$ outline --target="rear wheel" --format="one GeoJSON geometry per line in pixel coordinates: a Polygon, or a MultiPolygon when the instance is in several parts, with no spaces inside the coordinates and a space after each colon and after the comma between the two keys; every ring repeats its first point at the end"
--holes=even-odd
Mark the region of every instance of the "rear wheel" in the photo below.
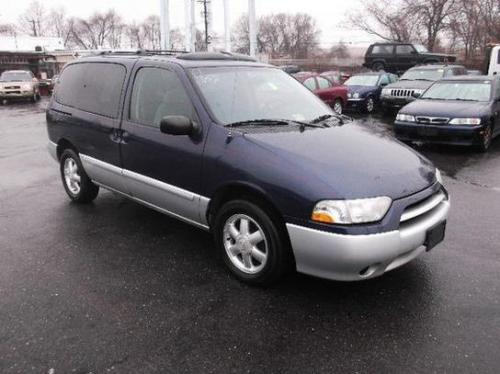
{"type": "Polygon", "coordinates": [[[88,203],[94,200],[97,196],[100,188],[92,182],[85,172],[82,165],[79,157],[76,152],[71,149],[66,149],[62,154],[60,160],[60,172],[63,185],[68,196],[74,201],[78,203],[88,203]]]}
{"type": "Polygon", "coordinates": [[[373,62],[372,69],[374,71],[380,71],[385,70],[385,66],[383,62],[375,62],[374,64],[373,62]]]}
{"type": "Polygon", "coordinates": [[[336,113],[341,114],[342,114],[343,108],[342,101],[339,99],[334,100],[333,109],[336,113]]]}
{"type": "Polygon", "coordinates": [[[259,285],[267,285],[280,278],[289,267],[291,253],[288,247],[284,234],[271,217],[272,215],[255,203],[244,200],[234,200],[223,205],[219,210],[215,218],[214,231],[216,246],[225,264],[232,274],[240,280],[250,284],[259,285]]]}

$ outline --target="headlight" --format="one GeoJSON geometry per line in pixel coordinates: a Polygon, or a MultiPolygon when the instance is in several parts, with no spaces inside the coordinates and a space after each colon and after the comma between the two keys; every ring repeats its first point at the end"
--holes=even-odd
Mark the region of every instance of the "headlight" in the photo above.
{"type": "Polygon", "coordinates": [[[349,92],[347,95],[350,99],[352,97],[352,93],[349,92]]]}
{"type": "Polygon", "coordinates": [[[436,167],[435,177],[436,175],[436,180],[442,185],[443,185],[443,181],[441,173],[439,169],[437,168],[436,167]]]}
{"type": "Polygon", "coordinates": [[[481,123],[481,119],[479,118],[453,118],[449,123],[449,124],[456,125],[478,125],[481,123]]]}
{"type": "Polygon", "coordinates": [[[391,91],[391,89],[385,88],[381,91],[382,96],[389,96],[391,91]]]}
{"type": "Polygon", "coordinates": [[[414,93],[421,95],[425,90],[421,89],[414,89],[413,92],[414,93]]]}
{"type": "Polygon", "coordinates": [[[317,222],[335,224],[353,224],[366,223],[380,221],[385,215],[389,209],[392,203],[391,197],[378,197],[352,200],[327,200],[321,201],[315,206],[311,216],[312,220],[317,222]]]}
{"type": "Polygon", "coordinates": [[[356,99],[360,97],[360,94],[357,92],[353,94],[353,98],[357,98],[356,99]]]}
{"type": "Polygon", "coordinates": [[[23,90],[27,91],[32,89],[32,86],[29,84],[23,84],[22,86],[22,90],[23,90]]]}
{"type": "Polygon", "coordinates": [[[412,115],[398,113],[396,117],[397,122],[398,121],[409,122],[415,122],[415,117],[412,115]]]}

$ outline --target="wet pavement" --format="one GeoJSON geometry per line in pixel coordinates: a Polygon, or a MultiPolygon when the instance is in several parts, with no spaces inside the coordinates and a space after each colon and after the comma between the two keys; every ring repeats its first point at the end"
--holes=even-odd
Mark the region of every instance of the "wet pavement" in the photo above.
{"type": "MultiPolygon", "coordinates": [[[[235,281],[214,258],[211,237],[203,232],[103,190],[93,205],[81,206],[69,203],[59,180],[57,164],[47,154],[44,109],[46,101],[36,104],[14,104],[0,107],[0,373],[334,373],[399,373],[403,372],[498,373],[500,357],[500,138],[485,155],[464,148],[442,147],[416,147],[444,172],[445,183],[453,198],[446,241],[432,251],[409,264],[374,280],[356,283],[331,282],[296,274],[269,289],[252,288],[235,281]]],[[[389,117],[360,117],[360,124],[383,136],[392,136],[389,117]]]]}

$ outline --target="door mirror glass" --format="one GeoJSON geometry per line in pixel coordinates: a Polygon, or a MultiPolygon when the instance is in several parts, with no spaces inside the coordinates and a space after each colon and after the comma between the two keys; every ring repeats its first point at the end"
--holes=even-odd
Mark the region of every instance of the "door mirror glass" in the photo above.
{"type": "Polygon", "coordinates": [[[160,124],[160,128],[161,132],[166,134],[173,135],[193,135],[197,127],[192,120],[185,116],[181,115],[170,115],[162,118],[160,124]]]}

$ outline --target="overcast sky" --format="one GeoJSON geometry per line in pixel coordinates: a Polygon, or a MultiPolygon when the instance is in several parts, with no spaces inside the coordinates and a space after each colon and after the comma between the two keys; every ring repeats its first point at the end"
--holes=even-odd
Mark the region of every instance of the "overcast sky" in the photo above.
{"type": "MultiPolygon", "coordinates": [[[[345,28],[346,13],[358,8],[361,0],[256,0],[256,8],[257,16],[273,13],[284,12],[292,13],[299,12],[309,13],[315,18],[321,31],[321,43],[322,47],[328,47],[342,40],[346,42],[362,43],[372,41],[373,37],[362,32],[345,28]]],[[[64,7],[69,15],[82,17],[86,17],[97,11],[101,12],[113,7],[126,21],[139,21],[152,14],[159,14],[160,0],[42,0],[43,5],[48,9],[55,7],[64,7]]],[[[0,23],[16,22],[20,14],[28,7],[32,0],[9,0],[8,5],[0,8],[0,23]]],[[[184,0],[170,0],[171,22],[171,27],[184,27],[184,0]]],[[[211,0],[213,5],[214,19],[214,30],[218,35],[223,35],[223,0],[211,0]]],[[[231,21],[233,22],[242,14],[246,12],[248,0],[231,0],[230,4],[231,10],[231,21]]],[[[201,15],[201,5],[197,5],[196,14],[197,27],[202,30],[203,26],[201,15]]]]}

